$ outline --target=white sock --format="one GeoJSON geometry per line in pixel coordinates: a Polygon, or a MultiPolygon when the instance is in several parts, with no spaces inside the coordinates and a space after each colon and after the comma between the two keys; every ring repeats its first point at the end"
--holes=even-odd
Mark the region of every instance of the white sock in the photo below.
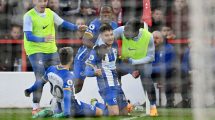
{"type": "Polygon", "coordinates": [[[39,109],[40,107],[39,108],[39,103],[33,103],[32,108],[33,106],[33,110],[39,109]]]}
{"type": "Polygon", "coordinates": [[[156,107],[155,103],[154,105],[150,105],[150,108],[156,108],[156,107]]]}

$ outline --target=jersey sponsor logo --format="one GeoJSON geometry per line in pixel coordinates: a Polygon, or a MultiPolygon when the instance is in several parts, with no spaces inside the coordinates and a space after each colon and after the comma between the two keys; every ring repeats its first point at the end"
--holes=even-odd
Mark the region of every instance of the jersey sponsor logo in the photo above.
{"type": "Polygon", "coordinates": [[[42,29],[45,29],[49,26],[47,25],[42,27],[44,28],[42,29]]]}
{"type": "Polygon", "coordinates": [[[135,50],[137,49],[132,48],[128,48],[129,51],[135,50]]]}
{"type": "Polygon", "coordinates": [[[72,84],[73,86],[73,81],[72,80],[68,80],[67,83],[67,84],[71,86],[72,84]]]}

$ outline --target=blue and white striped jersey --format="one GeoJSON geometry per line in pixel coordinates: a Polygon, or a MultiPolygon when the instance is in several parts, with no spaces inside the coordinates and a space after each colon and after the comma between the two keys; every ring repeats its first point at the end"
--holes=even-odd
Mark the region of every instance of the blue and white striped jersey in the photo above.
{"type": "Polygon", "coordinates": [[[104,59],[100,58],[97,53],[96,49],[91,50],[90,56],[86,62],[87,65],[85,70],[85,74],[88,76],[94,76],[95,70],[97,68],[102,70],[102,76],[97,76],[97,81],[99,89],[101,90],[108,87],[114,86],[118,86],[120,85],[118,81],[117,73],[116,69],[117,51],[117,47],[118,46],[114,45],[107,51],[109,52],[105,54],[104,59]],[[94,68],[92,67],[93,65],[94,67],[94,68]]]}

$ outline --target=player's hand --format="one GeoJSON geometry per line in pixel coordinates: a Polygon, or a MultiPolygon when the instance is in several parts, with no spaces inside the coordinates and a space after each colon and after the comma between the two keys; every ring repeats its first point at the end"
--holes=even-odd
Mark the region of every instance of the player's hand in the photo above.
{"type": "Polygon", "coordinates": [[[62,113],[56,114],[55,114],[51,117],[56,118],[64,118],[65,117],[63,111],[62,113]]]}
{"type": "Polygon", "coordinates": [[[53,35],[49,35],[45,37],[45,42],[49,42],[53,41],[55,37],[53,35]]]}
{"type": "Polygon", "coordinates": [[[131,64],[131,59],[129,58],[124,58],[120,60],[124,63],[131,64]]]}
{"type": "Polygon", "coordinates": [[[79,25],[78,28],[79,31],[85,31],[88,27],[89,26],[83,25],[79,25]]]}
{"type": "Polygon", "coordinates": [[[136,70],[132,72],[132,75],[135,79],[139,77],[140,75],[139,71],[137,70],[136,70]]]}
{"type": "Polygon", "coordinates": [[[101,76],[102,74],[102,70],[100,69],[96,69],[95,72],[96,77],[97,76],[101,76]]]}

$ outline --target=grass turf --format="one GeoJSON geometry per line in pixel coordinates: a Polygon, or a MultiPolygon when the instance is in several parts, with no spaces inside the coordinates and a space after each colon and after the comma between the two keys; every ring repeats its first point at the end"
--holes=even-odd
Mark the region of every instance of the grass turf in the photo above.
{"type": "MultiPolygon", "coordinates": [[[[159,116],[157,117],[151,117],[145,116],[144,112],[134,112],[129,116],[123,117],[125,116],[107,117],[101,117],[95,118],[91,117],[81,118],[74,118],[74,120],[193,120],[192,114],[192,110],[190,109],[165,109],[163,108],[158,110],[159,112],[159,116]]],[[[32,119],[31,116],[31,110],[29,109],[0,109],[0,120],[28,120],[32,119]]],[[[57,120],[59,119],[49,118],[37,118],[37,120],[57,120]]],[[[66,119],[62,118],[58,120],[68,120],[72,118],[66,119]]],[[[214,112],[214,109],[213,110],[214,112]]]]}

